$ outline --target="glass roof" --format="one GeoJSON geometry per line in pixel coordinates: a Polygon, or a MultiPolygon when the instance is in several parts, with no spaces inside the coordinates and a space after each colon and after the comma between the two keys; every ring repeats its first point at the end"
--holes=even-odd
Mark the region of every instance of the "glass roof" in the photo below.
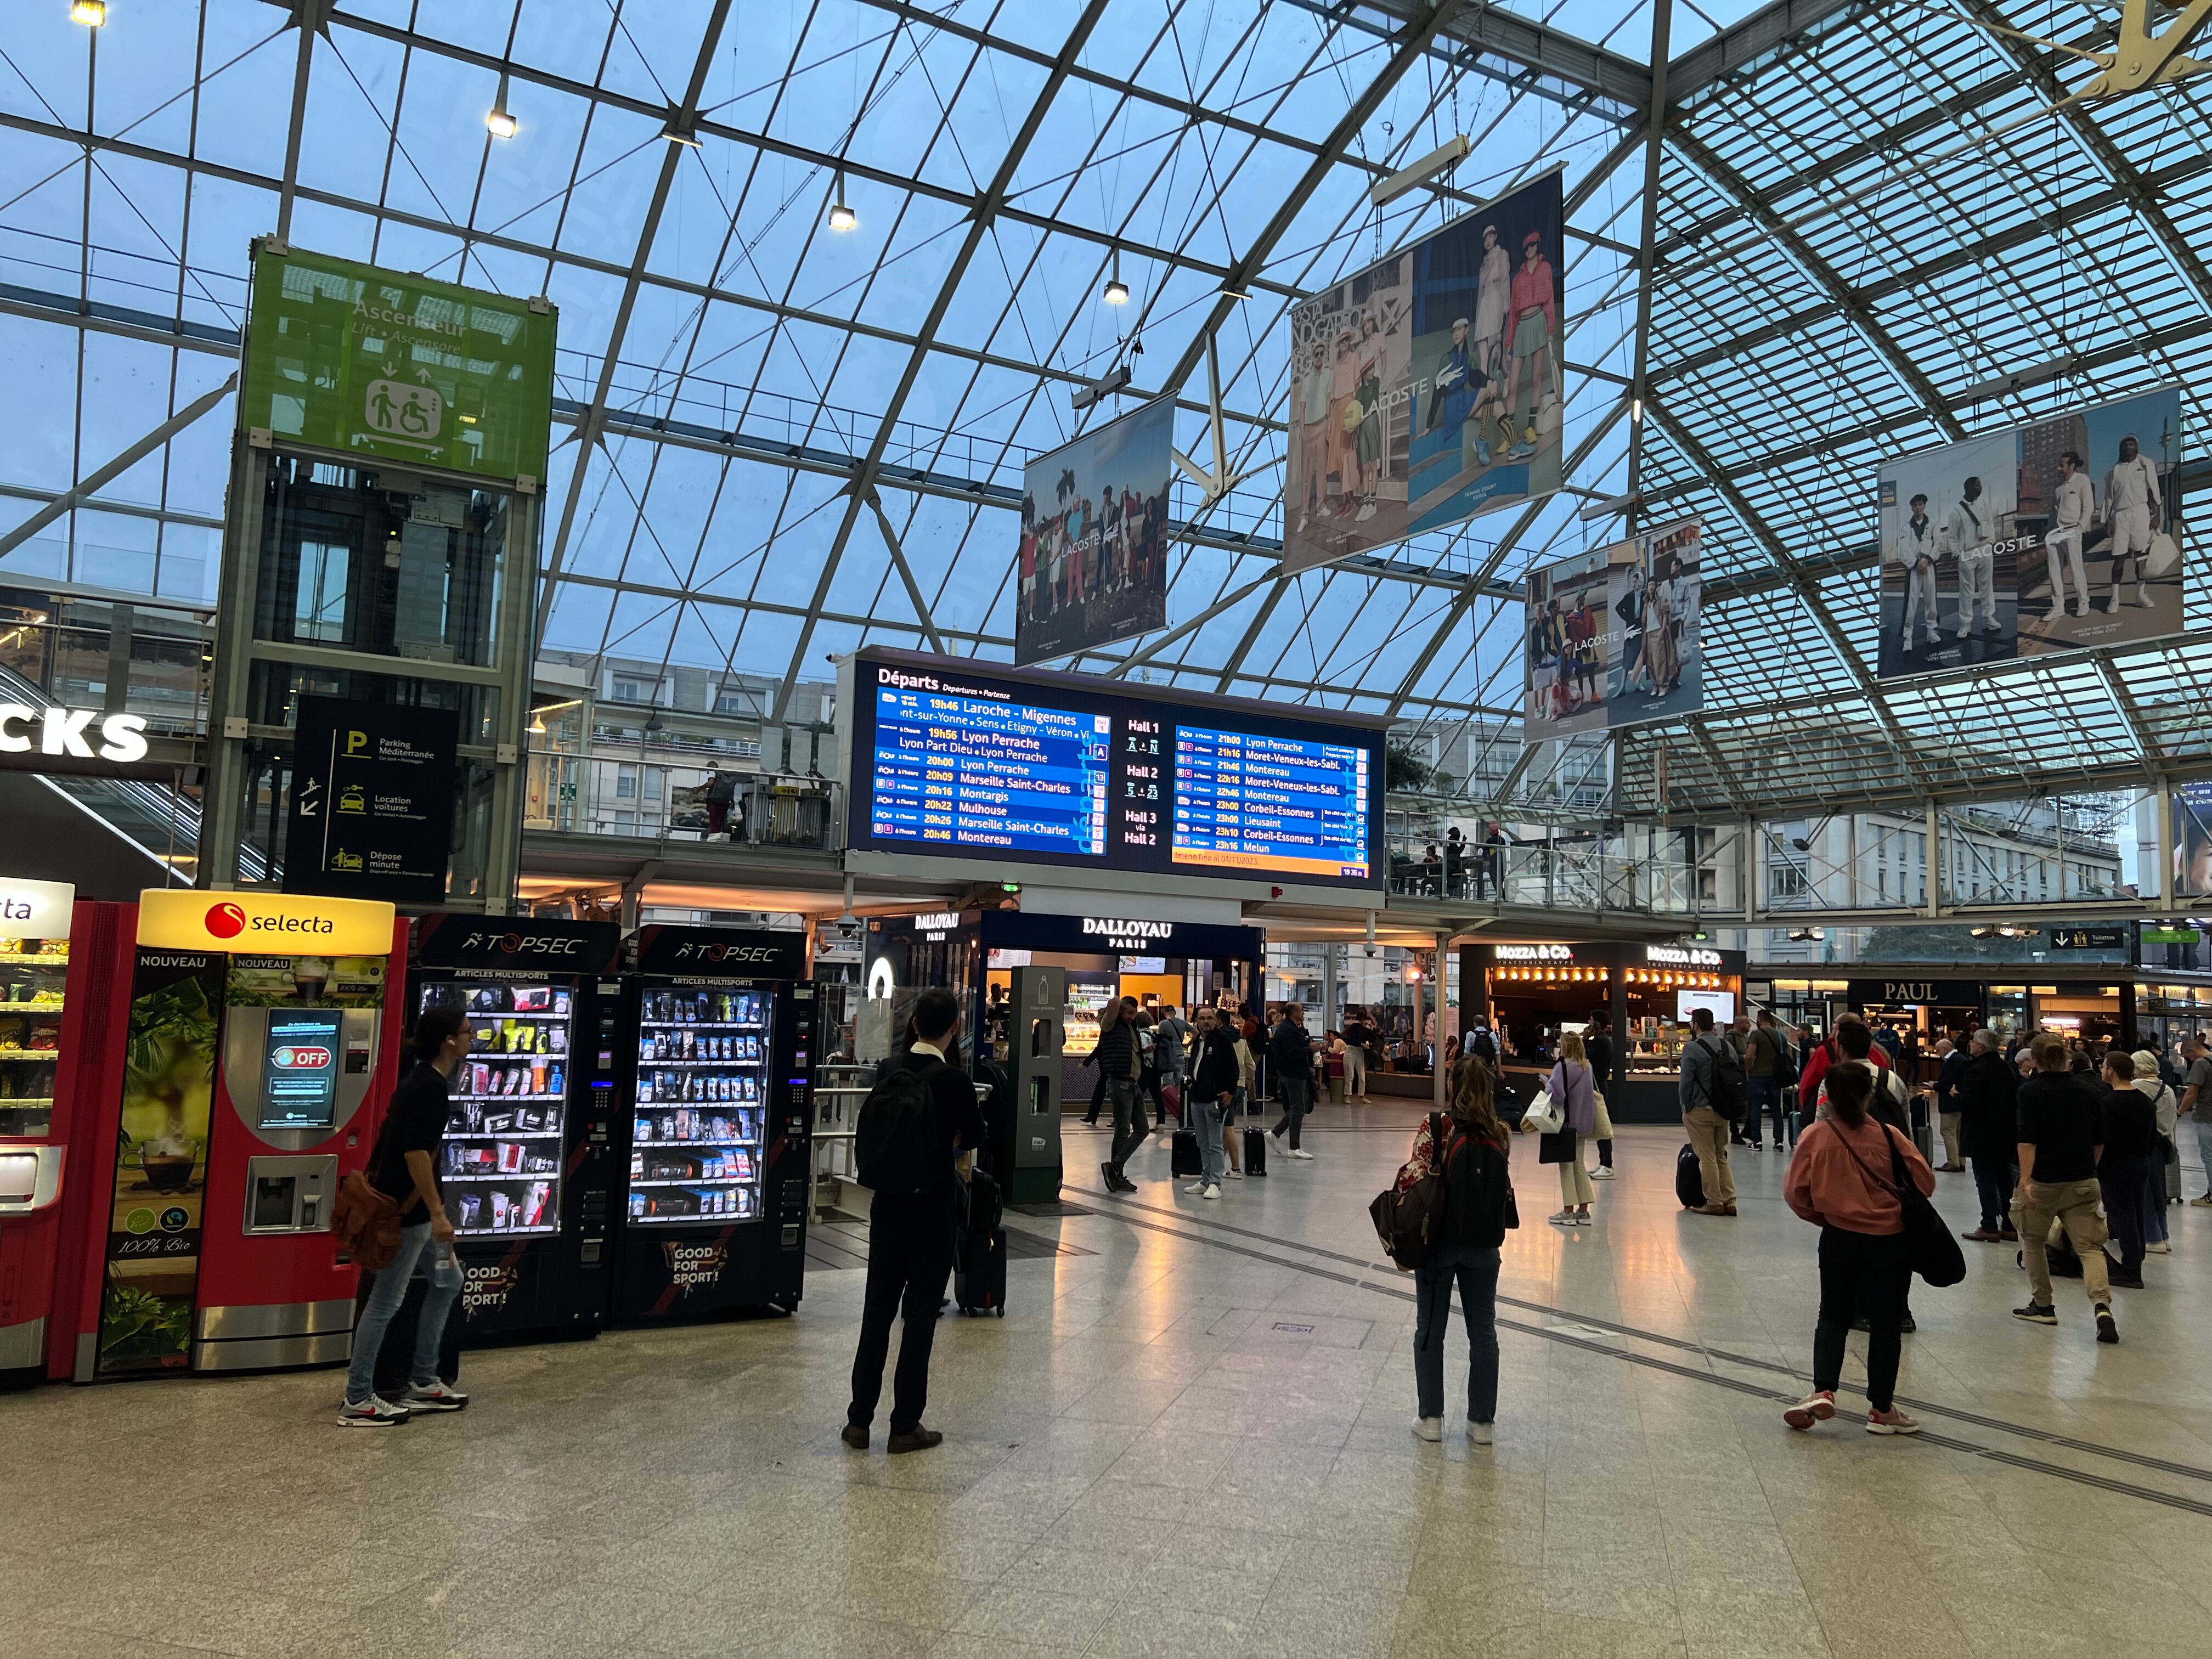
{"type": "MultiPolygon", "coordinates": [[[[0,456],[0,527],[50,501],[231,373],[251,239],[289,219],[295,244],[552,301],[560,310],[556,455],[545,486],[546,649],[811,680],[863,641],[1011,657],[1015,511],[1024,462],[1164,387],[1178,393],[1177,447],[1207,461],[1206,331],[1217,329],[1227,448],[1249,479],[1213,504],[1179,479],[1169,631],[1068,665],[1164,684],[1387,711],[1418,726],[1516,743],[1523,571],[1620,532],[1580,509],[1627,489],[1652,10],[1613,0],[1452,6],[1441,29],[1420,0],[515,0],[458,7],[400,0],[112,0],[104,28],[73,24],[65,0],[22,0],[0,54],[0,348],[26,404],[48,411],[0,456]],[[1554,164],[1567,182],[1570,494],[1285,581],[1276,578],[1286,308],[1298,296],[1554,164]],[[1375,211],[1370,185],[1462,132],[1474,149],[1449,176],[1375,211]],[[1069,394],[1125,363],[1131,390],[1079,413],[1069,394]],[[318,23],[291,153],[301,9],[318,23]],[[930,614],[917,617],[891,539],[930,614]],[[1132,302],[1102,301],[1116,270],[1132,302]]],[[[2177,647],[1878,692],[1855,665],[1875,628],[1865,587],[1876,460],[2096,395],[2177,378],[2191,388],[2186,457],[2197,477],[2212,333],[2211,98],[2198,83],[2049,116],[2046,59],[1940,5],[1678,2],[1674,9],[1640,486],[1652,511],[1708,518],[1707,714],[1623,740],[1620,805],[1721,811],[1805,795],[1808,744],[1827,744],[1836,778],[1876,794],[2085,783],[2197,755],[2212,670],[2177,647]],[[2066,371],[1976,402],[1983,382],[2057,360],[2066,371]]],[[[0,575],[210,600],[228,434],[226,402],[0,560],[0,575]]],[[[2085,40],[2096,15],[2081,6],[2010,4],[2000,13],[2025,31],[2085,40]]]]}

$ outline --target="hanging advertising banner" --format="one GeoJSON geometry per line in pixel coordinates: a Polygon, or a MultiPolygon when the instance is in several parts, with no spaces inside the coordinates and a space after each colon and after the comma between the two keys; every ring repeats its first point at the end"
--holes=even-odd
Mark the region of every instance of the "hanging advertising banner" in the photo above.
{"type": "Polygon", "coordinates": [[[1532,571],[1526,579],[1524,737],[1527,743],[1647,723],[1698,710],[1702,704],[1702,665],[1699,641],[1702,520],[1689,518],[1532,571]]]}
{"type": "Polygon", "coordinates": [[[1556,168],[1293,307],[1282,569],[1287,574],[1552,494],[1565,482],[1562,436],[1565,312],[1562,172],[1556,168]]]}
{"type": "Polygon", "coordinates": [[[182,1369],[188,1362],[201,1245],[209,1133],[225,959],[214,954],[141,949],[137,957],[130,1008],[121,1117],[109,1218],[96,1362],[100,1376],[182,1369]]]}
{"type": "Polygon", "coordinates": [[[2184,631],[2179,469],[2181,453],[2181,389],[2166,386],[1884,464],[1878,473],[1881,537],[1879,678],[1890,678],[2101,646],[2148,641],[2184,631]]]}
{"type": "Polygon", "coordinates": [[[1018,561],[1015,662],[1028,665],[1142,635],[1165,626],[1166,532],[1171,477],[1174,399],[1164,398],[1084,434],[1073,443],[1030,461],[1025,470],[1018,561]]]}
{"type": "Polygon", "coordinates": [[[286,891],[433,905],[445,900],[451,842],[460,717],[456,711],[302,696],[298,703],[283,877],[286,891]]]}
{"type": "Polygon", "coordinates": [[[505,296],[298,249],[279,253],[266,240],[256,242],[239,403],[239,428],[349,454],[535,484],[545,476],[557,313],[546,301],[505,296]]]}
{"type": "Polygon", "coordinates": [[[2172,837],[2174,874],[2172,890],[2176,898],[2191,898],[2212,895],[2212,781],[2200,781],[2182,785],[2174,791],[2172,837]]]}

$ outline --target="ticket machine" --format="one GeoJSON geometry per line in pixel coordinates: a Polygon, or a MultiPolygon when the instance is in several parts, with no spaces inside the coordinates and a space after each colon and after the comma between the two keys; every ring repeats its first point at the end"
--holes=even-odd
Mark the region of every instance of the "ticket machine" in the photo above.
{"type": "Polygon", "coordinates": [[[373,1125],[397,1073],[398,1022],[385,1019],[386,996],[404,969],[405,935],[388,903],[301,896],[156,889],[142,894],[136,917],[137,952],[129,990],[127,1059],[118,1083],[78,1143],[108,1159],[76,1312],[75,1380],[165,1372],[243,1370],[343,1363],[349,1354],[358,1270],[337,1250],[330,1217],[340,1180],[368,1160],[373,1125]]]}

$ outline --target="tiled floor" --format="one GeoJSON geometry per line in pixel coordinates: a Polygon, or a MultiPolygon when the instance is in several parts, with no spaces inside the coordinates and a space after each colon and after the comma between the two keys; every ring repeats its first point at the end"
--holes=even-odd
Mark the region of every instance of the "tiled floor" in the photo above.
{"type": "MultiPolygon", "coordinates": [[[[1009,1224],[1089,1250],[1012,1261],[1009,1316],[941,1328],[930,1414],[947,1443],[921,1457],[850,1453],[836,1442],[862,1274],[818,1271],[799,1316],[470,1356],[471,1411],[387,1431],[340,1431],[331,1374],[58,1390],[0,1400],[0,1656],[390,1653],[514,1659],[568,1655],[1334,1656],[2203,1656],[2212,1603],[2212,1211],[2173,1210],[2174,1248],[2122,1302],[2123,1346],[2097,1348],[2076,1284],[2056,1332],[2009,1319],[2024,1285],[2007,1251],[1975,1246],[1966,1285],[1917,1293],[1903,1390],[1930,1428],[1918,1443],[1870,1438],[1846,1418],[1808,1437],[1778,1422],[1810,1346],[1814,1235],[1780,1205],[1781,1158],[1739,1153],[1740,1220],[1684,1216],[1671,1195],[1676,1133],[1630,1129],[1592,1230],[1549,1229],[1553,1176],[1516,1152],[1525,1225],[1506,1245],[1503,1402],[1494,1449],[1412,1440],[1408,1280],[1377,1263],[1364,1205],[1404,1153],[1412,1111],[1324,1112],[1316,1158],[1201,1203],[1170,1187],[1164,1144],[1133,1160],[1140,1193],[1116,1205],[1078,1182],[1090,1214],[1009,1224]]],[[[1970,1178],[1943,1176],[1938,1202],[1971,1225],[1970,1178]]]]}

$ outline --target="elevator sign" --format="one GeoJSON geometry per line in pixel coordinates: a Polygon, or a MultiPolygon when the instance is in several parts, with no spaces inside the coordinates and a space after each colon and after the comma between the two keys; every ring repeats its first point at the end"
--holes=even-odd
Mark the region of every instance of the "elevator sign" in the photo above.
{"type": "Polygon", "coordinates": [[[546,301],[513,298],[263,241],[256,244],[240,404],[240,428],[353,456],[434,467],[537,486],[546,467],[556,315],[546,301]]]}

